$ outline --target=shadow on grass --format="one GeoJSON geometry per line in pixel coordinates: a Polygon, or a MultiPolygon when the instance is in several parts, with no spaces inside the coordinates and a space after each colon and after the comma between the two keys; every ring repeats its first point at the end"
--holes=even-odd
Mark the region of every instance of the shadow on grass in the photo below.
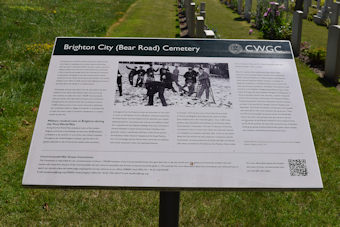
{"type": "MultiPolygon", "coordinates": [[[[319,27],[320,27],[328,29],[329,27],[325,24],[319,24],[315,23],[316,26],[319,27]]],[[[312,20],[311,22],[313,22],[312,20]]]]}
{"type": "Polygon", "coordinates": [[[246,19],[242,17],[238,17],[233,19],[235,21],[246,21],[246,19]]]}
{"type": "Polygon", "coordinates": [[[180,38],[180,34],[178,32],[175,36],[175,38],[180,38]]]}
{"type": "Polygon", "coordinates": [[[327,88],[332,87],[337,87],[337,84],[335,83],[333,83],[324,78],[319,77],[318,76],[317,81],[323,85],[323,86],[327,88]]]}

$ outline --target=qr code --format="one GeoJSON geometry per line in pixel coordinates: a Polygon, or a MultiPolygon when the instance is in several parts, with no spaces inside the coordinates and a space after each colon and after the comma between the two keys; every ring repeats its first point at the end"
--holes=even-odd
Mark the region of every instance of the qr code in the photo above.
{"type": "Polygon", "coordinates": [[[307,170],[306,161],[305,159],[288,159],[290,174],[292,176],[307,176],[308,174],[307,170]]]}

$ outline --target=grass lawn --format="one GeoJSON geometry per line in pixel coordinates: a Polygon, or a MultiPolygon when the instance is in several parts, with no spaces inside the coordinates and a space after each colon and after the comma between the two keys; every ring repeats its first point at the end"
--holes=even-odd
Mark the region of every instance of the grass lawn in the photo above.
{"type": "MultiPolygon", "coordinates": [[[[175,37],[177,33],[174,0],[123,0],[78,0],[49,1],[3,0],[0,4],[0,187],[0,225],[102,225],[125,226],[158,226],[158,191],[148,191],[49,189],[27,189],[20,186],[34,124],[46,73],[53,40],[55,36],[134,36],[175,37]],[[112,27],[132,3],[135,3],[121,21],[112,27]]],[[[297,59],[297,65],[325,188],[318,192],[181,192],[180,225],[185,226],[225,226],[229,225],[246,226],[258,225],[263,226],[339,226],[340,154],[340,93],[334,88],[319,80],[317,75],[297,59]]],[[[246,22],[237,20],[238,15],[215,0],[205,0],[207,4],[207,22],[209,26],[216,28],[222,38],[258,38],[261,34],[248,35],[249,26],[246,22]]]]}
{"type": "Polygon", "coordinates": [[[223,4],[221,4],[219,0],[195,0],[197,6],[201,2],[206,2],[206,23],[210,29],[216,30],[220,38],[229,39],[253,39],[259,38],[263,35],[256,31],[251,35],[249,35],[250,24],[243,20],[237,13],[232,10],[228,8],[223,4]]]}
{"type": "Polygon", "coordinates": [[[114,37],[171,37],[175,38],[178,31],[176,28],[176,2],[172,0],[138,0],[131,8],[127,13],[125,19],[118,24],[116,24],[107,32],[107,36],[114,37]]]}
{"type": "Polygon", "coordinates": [[[325,26],[321,26],[314,23],[313,21],[303,20],[302,29],[302,33],[301,40],[302,42],[307,41],[311,46],[315,48],[322,47],[326,49],[327,49],[328,31],[327,27],[325,26]]]}
{"type": "Polygon", "coordinates": [[[158,201],[156,192],[111,191],[105,190],[66,190],[26,189],[21,187],[21,181],[34,124],[47,70],[53,43],[56,36],[104,36],[111,25],[118,20],[135,0],[116,1],[112,0],[76,0],[50,1],[2,0],[0,4],[0,142],[0,226],[11,226],[24,225],[33,226],[50,224],[51,225],[110,224],[135,226],[140,225],[155,225],[158,221],[158,201]],[[43,208],[45,202],[48,207],[43,208]]]}

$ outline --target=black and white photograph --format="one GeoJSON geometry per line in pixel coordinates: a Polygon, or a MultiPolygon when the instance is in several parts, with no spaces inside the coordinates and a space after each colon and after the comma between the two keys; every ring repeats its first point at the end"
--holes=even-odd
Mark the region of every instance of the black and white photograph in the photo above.
{"type": "Polygon", "coordinates": [[[120,106],[172,106],[195,107],[209,107],[232,108],[229,68],[228,63],[204,63],[182,62],[119,62],[117,76],[117,89],[115,99],[115,105],[120,106]]]}

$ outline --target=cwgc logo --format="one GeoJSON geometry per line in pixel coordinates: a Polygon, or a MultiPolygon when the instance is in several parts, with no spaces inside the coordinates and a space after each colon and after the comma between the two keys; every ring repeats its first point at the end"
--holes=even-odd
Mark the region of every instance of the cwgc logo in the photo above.
{"type": "Polygon", "coordinates": [[[238,54],[242,52],[243,50],[242,46],[238,44],[231,44],[231,46],[230,44],[228,48],[229,52],[230,52],[234,54],[238,54]]]}
{"type": "Polygon", "coordinates": [[[282,46],[277,46],[267,45],[269,46],[263,45],[248,45],[244,47],[246,52],[251,52],[268,53],[277,53],[281,52],[282,46]]]}

